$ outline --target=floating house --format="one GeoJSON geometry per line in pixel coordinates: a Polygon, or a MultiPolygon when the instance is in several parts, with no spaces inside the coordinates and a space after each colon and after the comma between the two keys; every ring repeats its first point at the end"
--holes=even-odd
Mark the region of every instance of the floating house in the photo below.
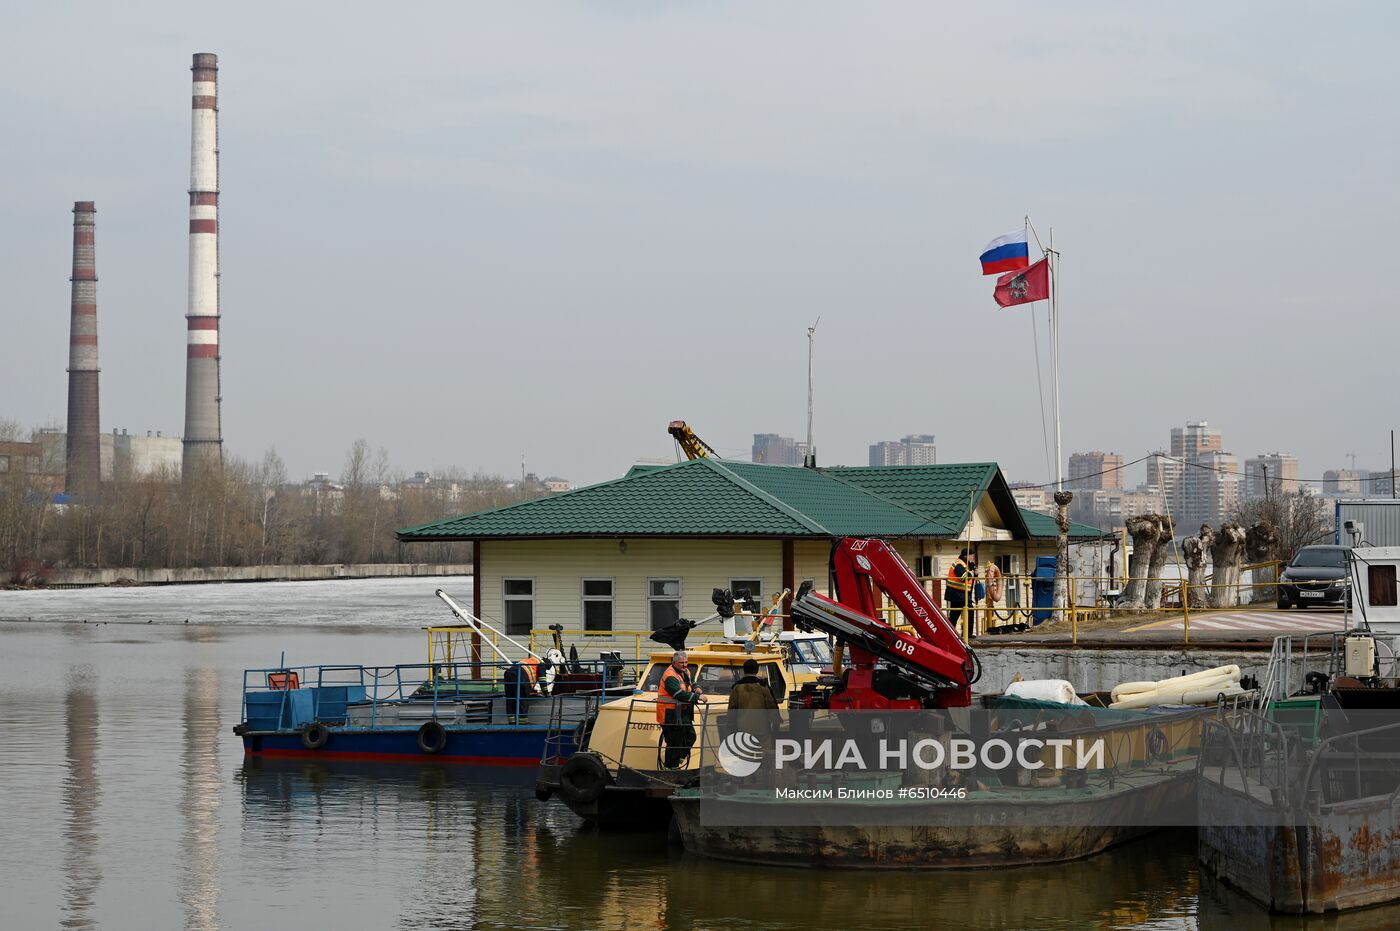
{"type": "MultiPolygon", "coordinates": [[[[596,633],[656,630],[684,617],[697,620],[710,614],[713,588],[750,589],[766,608],[774,595],[811,580],[819,591],[828,591],[828,558],[832,540],[846,535],[889,539],[912,568],[941,598],[941,581],[962,547],[972,546],[983,567],[996,563],[1006,575],[1028,575],[1038,556],[1054,555],[1057,528],[1052,517],[1019,508],[996,463],[941,464],[928,466],[799,468],[701,458],[665,466],[638,465],[620,479],[398,531],[403,543],[465,541],[474,543],[474,613],[501,622],[508,633],[523,634],[552,625],[596,633]]],[[[1101,541],[1106,535],[1095,527],[1071,526],[1071,542],[1101,541]]]]}

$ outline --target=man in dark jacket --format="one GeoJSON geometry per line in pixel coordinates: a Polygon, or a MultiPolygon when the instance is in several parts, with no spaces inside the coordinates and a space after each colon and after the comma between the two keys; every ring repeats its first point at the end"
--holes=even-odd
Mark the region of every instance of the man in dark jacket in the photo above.
{"type": "Polygon", "coordinates": [[[743,675],[734,684],[729,694],[727,724],[730,731],[743,731],[760,736],[769,734],[772,719],[769,713],[779,709],[768,680],[758,677],[759,665],[754,659],[747,659],[743,666],[743,675]]]}
{"type": "Polygon", "coordinates": [[[743,676],[734,683],[729,698],[729,709],[734,710],[778,710],[778,705],[768,681],[758,677],[759,665],[754,659],[747,659],[743,665],[743,676]]]}

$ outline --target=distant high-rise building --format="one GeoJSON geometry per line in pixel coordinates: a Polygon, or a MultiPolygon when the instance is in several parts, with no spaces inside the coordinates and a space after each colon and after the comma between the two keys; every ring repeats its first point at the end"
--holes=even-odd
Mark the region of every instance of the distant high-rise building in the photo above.
{"type": "Polygon", "coordinates": [[[1046,514],[1052,514],[1056,511],[1053,499],[1053,489],[1041,487],[1027,482],[1010,482],[1009,486],[1014,500],[1018,507],[1046,514]]]}
{"type": "Polygon", "coordinates": [[[1358,495],[1367,493],[1372,485],[1372,475],[1368,470],[1345,469],[1324,471],[1322,493],[1326,495],[1344,495],[1353,494],[1358,495]]]}
{"type": "Polygon", "coordinates": [[[901,460],[904,452],[901,444],[896,441],[882,441],[869,446],[869,466],[874,467],[894,466],[903,464],[901,460]]]}
{"type": "Polygon", "coordinates": [[[1291,454],[1274,452],[1253,457],[1245,461],[1242,493],[1245,500],[1261,499],[1273,496],[1295,494],[1299,488],[1299,464],[1297,458],[1291,454]]]}
{"type": "Polygon", "coordinates": [[[1168,457],[1166,451],[1158,450],[1147,460],[1145,490],[1150,493],[1161,494],[1166,502],[1175,501],[1184,465],[1179,461],[1168,457]]]}
{"type": "Polygon", "coordinates": [[[1395,473],[1385,469],[1385,471],[1370,471],[1370,493],[1374,495],[1387,495],[1394,496],[1395,473]]]}
{"type": "Polygon", "coordinates": [[[1123,457],[1119,454],[1096,451],[1070,454],[1065,486],[1073,490],[1121,489],[1123,485],[1122,476],[1123,457]]]}
{"type": "Polygon", "coordinates": [[[807,452],[807,444],[793,439],[775,434],[754,434],[751,456],[753,462],[777,465],[802,465],[807,452]]]}
{"type": "Polygon", "coordinates": [[[1201,524],[1219,525],[1233,514],[1239,502],[1240,480],[1237,459],[1232,453],[1213,450],[1190,458],[1179,483],[1179,501],[1173,511],[1181,534],[1194,529],[1201,524]]]}
{"type": "Polygon", "coordinates": [[[934,435],[910,434],[898,441],[883,441],[869,446],[869,465],[873,467],[888,466],[932,465],[937,463],[936,448],[936,439],[934,435]]]}
{"type": "MultiPolygon", "coordinates": [[[[1221,431],[1210,429],[1207,421],[1194,421],[1171,430],[1170,455],[1181,462],[1173,463],[1179,471],[1174,488],[1163,488],[1179,533],[1190,533],[1203,524],[1217,525],[1230,517],[1239,503],[1241,488],[1238,461],[1234,455],[1225,451],[1221,431]]],[[[1165,469],[1158,468],[1158,478],[1168,478],[1165,469]]],[[[1154,471],[1149,467],[1149,486],[1154,471]]]]}
{"type": "Polygon", "coordinates": [[[1224,450],[1221,431],[1209,429],[1207,420],[1197,422],[1188,422],[1184,428],[1172,428],[1170,452],[1173,457],[1185,459],[1211,452],[1224,450]]]}

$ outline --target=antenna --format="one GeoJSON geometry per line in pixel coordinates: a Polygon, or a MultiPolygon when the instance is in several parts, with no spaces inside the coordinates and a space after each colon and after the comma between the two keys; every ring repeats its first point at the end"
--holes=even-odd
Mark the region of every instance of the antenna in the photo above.
{"type": "Polygon", "coordinates": [[[813,433],[813,412],[814,402],[813,373],[814,335],[820,321],[820,315],[807,330],[808,344],[808,392],[807,415],[807,451],[803,464],[805,468],[816,469],[816,457],[813,433]]]}
{"type": "Polygon", "coordinates": [[[1350,460],[1350,469],[1355,472],[1356,466],[1357,454],[1353,451],[1346,454],[1350,460]]]}

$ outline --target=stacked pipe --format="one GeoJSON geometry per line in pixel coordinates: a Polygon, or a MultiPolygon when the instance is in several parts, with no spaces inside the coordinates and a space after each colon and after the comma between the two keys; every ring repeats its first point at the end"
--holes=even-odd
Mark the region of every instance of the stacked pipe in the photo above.
{"type": "Polygon", "coordinates": [[[187,320],[187,356],[186,405],[183,452],[183,473],[189,478],[198,468],[221,465],[222,441],[220,403],[218,204],[217,55],[199,52],[193,56],[190,210],[189,285],[187,320]]]}
{"type": "Polygon", "coordinates": [[[89,200],[74,203],[73,245],[71,283],[70,342],[66,453],[66,493],[92,499],[98,494],[100,479],[99,377],[96,308],[95,239],[95,204],[89,200]]]}
{"type": "Polygon", "coordinates": [[[1191,705],[1214,704],[1221,695],[1227,698],[1245,693],[1240,685],[1241,671],[1238,665],[1227,665],[1164,680],[1128,682],[1119,685],[1111,691],[1111,708],[1127,710],[1162,705],[1191,705]]]}

